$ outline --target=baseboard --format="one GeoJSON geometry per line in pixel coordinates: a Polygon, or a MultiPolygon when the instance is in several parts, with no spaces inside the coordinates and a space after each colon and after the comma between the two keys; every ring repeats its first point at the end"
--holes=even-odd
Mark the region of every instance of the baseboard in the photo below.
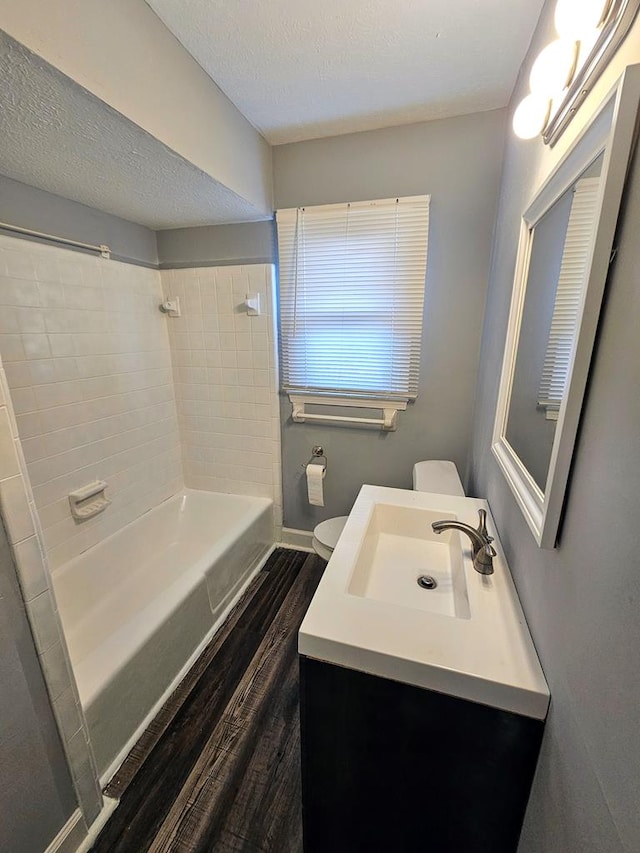
{"type": "Polygon", "coordinates": [[[315,553],[312,546],[313,536],[313,532],[309,531],[282,527],[281,541],[277,543],[279,547],[305,551],[311,553],[315,553]]]}
{"type": "Polygon", "coordinates": [[[80,809],[76,810],[48,846],[44,853],[75,853],[87,836],[87,830],[80,809]]]}
{"type": "Polygon", "coordinates": [[[76,809],[72,815],[43,853],[86,853],[90,850],[98,836],[118,804],[117,800],[107,797],[103,797],[103,806],[97,817],[88,830],[85,823],[80,809],[76,809]]]}

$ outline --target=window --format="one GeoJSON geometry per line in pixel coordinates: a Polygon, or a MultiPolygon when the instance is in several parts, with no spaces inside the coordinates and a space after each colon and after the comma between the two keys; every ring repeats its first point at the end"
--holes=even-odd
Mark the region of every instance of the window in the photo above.
{"type": "Polygon", "coordinates": [[[429,196],[279,210],[277,214],[279,263],[283,390],[294,392],[330,393],[347,396],[365,396],[388,399],[416,398],[418,387],[429,217],[429,196]]]}
{"type": "Polygon", "coordinates": [[[582,178],[576,185],[569,217],[551,324],[538,396],[538,405],[546,411],[547,420],[557,420],[561,403],[564,397],[575,343],[577,339],[577,327],[582,303],[595,219],[600,177],[582,178]]]}

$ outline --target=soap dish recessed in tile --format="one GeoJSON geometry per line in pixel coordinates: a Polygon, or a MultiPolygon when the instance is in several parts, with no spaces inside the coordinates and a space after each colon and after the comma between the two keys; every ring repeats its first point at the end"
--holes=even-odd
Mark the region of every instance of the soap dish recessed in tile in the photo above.
{"type": "Polygon", "coordinates": [[[105,510],[111,503],[110,499],[106,497],[105,490],[108,484],[104,481],[96,481],[71,492],[68,496],[72,515],[77,521],[83,521],[91,518],[105,510]]]}

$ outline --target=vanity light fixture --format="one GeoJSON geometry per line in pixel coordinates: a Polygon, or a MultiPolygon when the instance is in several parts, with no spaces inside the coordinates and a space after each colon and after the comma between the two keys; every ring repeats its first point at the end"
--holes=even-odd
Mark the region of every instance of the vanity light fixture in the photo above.
{"type": "Polygon", "coordinates": [[[557,0],[554,21],[559,38],[547,45],[539,54],[532,67],[530,77],[530,94],[525,97],[514,113],[513,128],[516,135],[523,139],[531,139],[541,133],[545,143],[553,144],[564,130],[631,26],[640,6],[640,0],[557,0]]]}
{"type": "Polygon", "coordinates": [[[531,93],[522,100],[515,111],[513,119],[513,130],[519,138],[527,140],[535,137],[540,134],[547,122],[550,111],[551,101],[548,96],[531,93]]]}
{"type": "Polygon", "coordinates": [[[577,40],[587,37],[603,25],[611,6],[610,0],[558,0],[554,19],[556,30],[561,37],[577,40]]]}
{"type": "Polygon", "coordinates": [[[550,99],[558,95],[568,86],[572,79],[575,71],[579,48],[578,42],[560,38],[547,45],[538,56],[532,68],[530,75],[530,89],[532,93],[550,99]]]}

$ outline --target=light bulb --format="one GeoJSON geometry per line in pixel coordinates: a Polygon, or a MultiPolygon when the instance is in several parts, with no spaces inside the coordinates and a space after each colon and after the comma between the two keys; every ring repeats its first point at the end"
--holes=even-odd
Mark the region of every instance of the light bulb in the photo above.
{"type": "Polygon", "coordinates": [[[513,119],[513,128],[516,135],[522,139],[531,139],[538,135],[543,131],[548,119],[551,103],[549,98],[533,93],[523,99],[515,111],[513,119]]]}
{"type": "Polygon", "coordinates": [[[546,46],[538,56],[533,65],[530,76],[530,88],[532,93],[547,97],[552,97],[562,91],[570,82],[575,68],[578,46],[577,42],[563,39],[558,39],[546,46]]]}
{"type": "Polygon", "coordinates": [[[578,41],[598,28],[609,5],[609,0],[558,0],[555,13],[555,24],[558,34],[562,37],[578,41]]]}

